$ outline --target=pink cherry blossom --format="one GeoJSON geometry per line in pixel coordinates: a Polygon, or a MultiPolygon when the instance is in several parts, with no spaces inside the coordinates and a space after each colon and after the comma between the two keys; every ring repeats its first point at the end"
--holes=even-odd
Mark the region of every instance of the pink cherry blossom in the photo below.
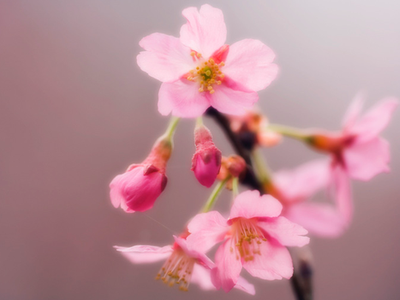
{"type": "Polygon", "coordinates": [[[273,182],[270,186],[271,192],[283,205],[282,215],[286,217],[290,220],[302,226],[311,233],[319,236],[328,237],[336,237],[343,233],[348,227],[352,217],[352,204],[350,184],[348,177],[341,167],[332,165],[328,160],[316,160],[304,164],[292,170],[284,170],[274,173],[273,178],[273,182]],[[325,196],[319,196],[327,200],[323,202],[310,201],[319,191],[325,191],[325,196]]]}
{"type": "Polygon", "coordinates": [[[132,164],[125,173],[116,176],[110,183],[110,196],[112,203],[116,209],[119,205],[125,211],[131,213],[137,211],[143,212],[153,207],[154,203],[165,188],[167,183],[167,179],[165,172],[166,164],[170,156],[172,149],[171,143],[160,138],[155,144],[148,157],[140,164],[132,164]]]}
{"type": "Polygon", "coordinates": [[[198,126],[195,131],[195,139],[196,151],[192,159],[192,168],[198,181],[204,186],[209,187],[213,184],[219,172],[221,165],[221,159],[222,157],[221,152],[214,144],[210,131],[204,126],[198,126]]]}
{"type": "Polygon", "coordinates": [[[399,102],[393,98],[387,98],[382,100],[361,117],[360,112],[362,108],[363,100],[358,96],[349,108],[345,116],[343,123],[343,130],[339,133],[322,133],[314,135],[314,147],[323,151],[327,151],[332,154],[333,164],[340,166],[347,173],[349,177],[360,180],[367,181],[380,173],[389,171],[388,163],[390,158],[389,151],[389,145],[387,141],[379,136],[381,132],[388,124],[392,114],[399,102]]]}
{"type": "MultiPolygon", "coordinates": [[[[166,260],[155,279],[160,279],[170,286],[178,285],[180,290],[187,291],[191,282],[198,284],[202,289],[209,290],[216,289],[211,281],[210,271],[215,265],[207,256],[195,250],[189,248],[184,238],[174,236],[175,244],[162,247],[141,245],[130,247],[122,247],[116,246],[115,248],[134,264],[149,263],[166,260]]],[[[254,286],[246,281],[244,278],[240,278],[235,288],[242,290],[254,296],[255,292],[254,286]]]]}
{"type": "Polygon", "coordinates": [[[359,113],[362,106],[362,99],[356,99],[349,109],[344,120],[344,127],[342,132],[343,136],[349,139],[349,143],[343,152],[343,159],[347,172],[351,178],[367,181],[379,173],[389,171],[388,163],[390,158],[389,149],[389,145],[387,141],[379,136],[381,132],[388,124],[394,111],[398,104],[397,99],[391,98],[387,98],[382,100],[368,111],[361,117],[359,113]]]}
{"type": "Polygon", "coordinates": [[[237,115],[245,113],[245,109],[251,107],[258,99],[257,91],[264,89],[276,78],[278,71],[277,65],[272,63],[275,57],[274,52],[259,40],[249,39],[240,41],[230,46],[225,44],[227,31],[222,11],[207,4],[202,6],[199,11],[194,7],[185,8],[182,13],[188,22],[181,27],[179,38],[159,33],[155,33],[145,37],[139,43],[144,50],[137,57],[137,63],[141,69],[162,82],[159,92],[158,109],[162,115],[171,114],[180,117],[196,117],[202,115],[207,108],[211,106],[223,113],[237,115]]]}
{"type": "Polygon", "coordinates": [[[269,280],[289,278],[293,275],[293,267],[290,254],[285,246],[303,246],[309,242],[309,238],[302,235],[308,233],[305,229],[281,216],[282,206],[275,198],[269,195],[260,196],[259,191],[246,191],[237,196],[231,209],[230,216],[227,221],[217,210],[195,216],[188,225],[188,229],[191,234],[187,238],[189,246],[204,252],[208,250],[218,242],[223,242],[217,251],[215,256],[216,266],[212,271],[212,278],[214,285],[218,288],[222,287],[227,292],[234,286],[243,267],[253,276],[269,280]]]}

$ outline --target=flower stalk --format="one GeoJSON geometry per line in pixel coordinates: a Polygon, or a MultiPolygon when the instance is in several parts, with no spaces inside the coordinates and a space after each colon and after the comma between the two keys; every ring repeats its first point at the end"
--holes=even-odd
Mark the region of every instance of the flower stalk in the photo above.
{"type": "Polygon", "coordinates": [[[204,213],[210,211],[214,205],[217,199],[227,182],[229,178],[229,177],[219,182],[215,187],[209,197],[206,203],[201,211],[202,212],[204,213]]]}
{"type": "Polygon", "coordinates": [[[276,124],[268,124],[268,129],[275,132],[291,138],[299,140],[305,142],[307,142],[310,137],[308,133],[303,130],[287,126],[276,124]]]}

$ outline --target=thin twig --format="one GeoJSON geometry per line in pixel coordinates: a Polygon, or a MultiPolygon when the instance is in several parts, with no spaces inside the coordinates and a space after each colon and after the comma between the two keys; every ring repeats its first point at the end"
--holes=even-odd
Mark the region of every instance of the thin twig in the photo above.
{"type": "MultiPolygon", "coordinates": [[[[231,130],[229,119],[224,115],[220,113],[214,108],[211,107],[207,110],[206,115],[214,119],[216,122],[222,129],[238,155],[240,155],[245,161],[247,165],[247,172],[240,180],[241,183],[247,185],[263,194],[267,193],[257,179],[254,172],[250,154],[255,145],[255,139],[246,139],[245,144],[241,138],[231,130]]],[[[294,270],[294,273],[290,280],[291,286],[297,300],[312,300],[312,269],[310,263],[305,260],[300,260],[299,270],[294,270]]]]}
{"type": "Polygon", "coordinates": [[[246,172],[244,176],[239,179],[241,183],[249,186],[254,189],[258,190],[263,194],[263,189],[261,185],[258,181],[254,173],[251,159],[250,154],[249,148],[251,149],[254,145],[247,145],[244,147],[238,136],[231,130],[230,125],[229,119],[224,115],[220,113],[214,108],[211,107],[207,110],[206,115],[214,119],[215,121],[222,129],[238,155],[240,155],[245,161],[247,165],[246,168],[246,172]]]}

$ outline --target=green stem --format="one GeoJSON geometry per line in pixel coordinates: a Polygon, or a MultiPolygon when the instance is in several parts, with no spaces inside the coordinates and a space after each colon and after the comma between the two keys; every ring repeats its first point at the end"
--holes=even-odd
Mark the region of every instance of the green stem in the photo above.
{"type": "Polygon", "coordinates": [[[236,197],[239,193],[238,187],[239,183],[239,181],[238,177],[234,177],[232,181],[232,187],[233,197],[236,197]]]}
{"type": "Polygon", "coordinates": [[[202,210],[202,212],[206,212],[210,211],[214,204],[220,193],[224,187],[228,179],[229,178],[226,178],[218,183],[213,190],[207,201],[202,210]]]}
{"type": "Polygon", "coordinates": [[[168,127],[164,135],[166,139],[170,140],[171,141],[175,131],[178,123],[180,119],[177,117],[171,117],[168,127]]]}
{"type": "Polygon", "coordinates": [[[254,167],[258,178],[261,184],[263,185],[271,182],[272,180],[270,172],[266,163],[259,149],[255,148],[252,152],[251,154],[253,162],[254,167]]]}
{"type": "Polygon", "coordinates": [[[200,127],[203,126],[203,121],[201,116],[197,118],[196,121],[196,127],[200,127]]]}
{"type": "Polygon", "coordinates": [[[279,133],[285,136],[304,141],[308,139],[309,138],[309,134],[303,130],[302,130],[295,128],[281,125],[277,124],[270,124],[267,128],[277,133],[279,133]]]}

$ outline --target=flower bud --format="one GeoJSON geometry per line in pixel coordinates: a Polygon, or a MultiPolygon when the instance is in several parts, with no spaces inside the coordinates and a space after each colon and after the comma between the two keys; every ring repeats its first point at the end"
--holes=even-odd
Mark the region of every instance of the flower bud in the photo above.
{"type": "Polygon", "coordinates": [[[244,159],[241,156],[237,155],[232,155],[227,159],[226,164],[228,170],[230,174],[234,177],[240,177],[240,176],[246,169],[246,163],[244,159]]]}
{"type": "Polygon", "coordinates": [[[257,133],[257,141],[259,145],[266,147],[271,147],[276,145],[280,143],[282,139],[282,138],[281,134],[268,130],[261,130],[261,131],[257,133]]]}
{"type": "Polygon", "coordinates": [[[200,126],[195,128],[195,139],[196,151],[192,159],[192,168],[199,183],[207,187],[211,187],[215,180],[219,172],[221,165],[221,151],[214,145],[210,131],[204,126],[200,126]]]}
{"type": "Polygon", "coordinates": [[[165,174],[165,170],[166,164],[171,154],[172,148],[170,141],[163,139],[159,139],[154,146],[148,157],[140,164],[134,164],[129,167],[126,172],[115,177],[110,184],[110,195],[112,203],[116,209],[119,205],[125,212],[145,211],[153,207],[155,201],[164,189],[167,183],[167,178],[165,174]]]}
{"type": "Polygon", "coordinates": [[[246,171],[246,163],[242,157],[238,155],[232,155],[229,157],[222,157],[221,167],[220,172],[218,175],[218,179],[221,180],[225,180],[229,178],[243,176],[246,171]]]}

